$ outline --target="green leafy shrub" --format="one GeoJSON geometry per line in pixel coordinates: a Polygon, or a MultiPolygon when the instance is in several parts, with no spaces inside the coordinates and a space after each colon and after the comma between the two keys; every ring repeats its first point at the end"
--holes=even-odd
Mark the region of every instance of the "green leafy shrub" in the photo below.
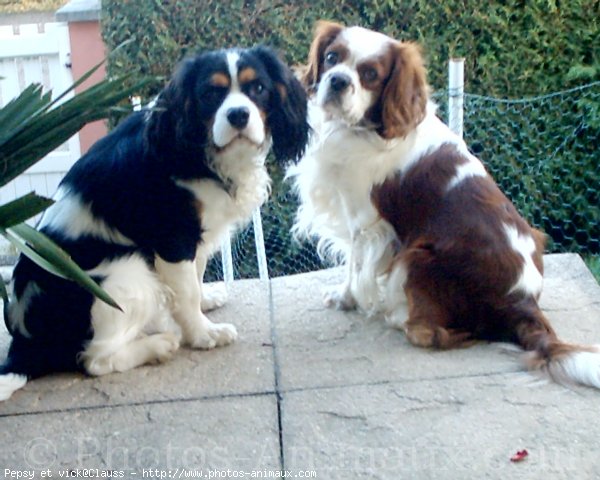
{"type": "Polygon", "coordinates": [[[276,2],[260,0],[222,2],[218,0],[179,0],[175,2],[139,2],[131,0],[103,0],[103,34],[108,47],[112,48],[131,38],[135,39],[108,63],[109,72],[120,73],[139,69],[141,74],[167,75],[187,51],[235,46],[249,46],[263,41],[279,49],[290,63],[303,63],[306,59],[315,21],[325,19],[360,25],[382,31],[395,38],[421,42],[428,61],[430,79],[433,87],[445,88],[447,61],[452,56],[466,57],[467,89],[470,93],[507,97],[516,97],[562,90],[565,86],[600,79],[600,30],[598,23],[600,4],[597,0],[576,0],[561,2],[554,0],[506,1],[447,0],[443,2],[432,2],[428,0],[387,0],[330,2],[325,0],[276,2]]]}
{"type": "MultiPolygon", "coordinates": [[[[332,2],[323,0],[276,2],[261,0],[142,2],[130,0],[103,0],[103,34],[109,49],[132,37],[136,39],[109,61],[108,70],[113,74],[139,69],[140,73],[167,76],[179,59],[189,51],[266,43],[280,50],[290,64],[302,64],[306,60],[315,21],[324,19],[373,28],[398,39],[417,41],[422,45],[428,66],[430,83],[438,91],[446,90],[448,58],[466,57],[466,91],[472,94],[509,98],[545,94],[600,80],[600,3],[596,0],[573,0],[565,3],[557,0],[505,1],[447,0],[443,2],[424,0],[385,0],[332,2]]],[[[466,139],[481,155],[503,189],[529,221],[551,234],[551,250],[598,251],[598,197],[599,173],[598,140],[600,104],[596,86],[592,93],[557,106],[551,102],[515,111],[497,102],[467,102],[466,139]]],[[[272,275],[288,273],[319,266],[313,251],[293,243],[288,236],[296,203],[286,185],[275,181],[272,202],[263,208],[267,254],[272,275]]],[[[157,93],[156,89],[149,88],[141,92],[145,100],[157,93]]],[[[253,242],[251,234],[242,243],[253,242]]]]}
{"type": "Polygon", "coordinates": [[[530,222],[548,234],[550,240],[549,251],[569,251],[581,253],[600,253],[600,183],[599,156],[597,146],[600,142],[600,130],[595,111],[600,105],[600,81],[590,85],[558,93],[525,100],[509,101],[470,95],[465,98],[465,138],[475,153],[484,161],[501,188],[530,222]]]}
{"type": "Polygon", "coordinates": [[[64,0],[2,0],[0,3],[0,14],[39,12],[50,12],[55,11],[67,2],[64,0]]]}

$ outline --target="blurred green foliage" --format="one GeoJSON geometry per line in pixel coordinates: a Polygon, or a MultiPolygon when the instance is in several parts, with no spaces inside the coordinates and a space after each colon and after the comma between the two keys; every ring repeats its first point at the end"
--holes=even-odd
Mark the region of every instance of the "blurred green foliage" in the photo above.
{"type": "MultiPolygon", "coordinates": [[[[324,0],[279,2],[263,0],[191,0],[165,1],[103,0],[103,34],[109,49],[129,39],[136,39],[111,57],[108,67],[109,75],[138,70],[139,75],[168,76],[179,59],[187,53],[198,50],[266,43],[278,49],[290,64],[302,64],[306,59],[315,22],[320,19],[360,25],[381,31],[397,39],[416,41],[422,45],[428,66],[430,85],[443,95],[447,82],[447,62],[450,57],[465,57],[466,91],[473,96],[465,100],[465,139],[482,158],[500,185],[527,219],[551,235],[550,250],[555,251],[599,252],[600,235],[599,179],[600,110],[599,85],[560,96],[523,103],[506,103],[487,97],[512,98],[549,94],[600,80],[600,0],[494,0],[487,2],[472,0],[386,0],[333,2],[324,0]]],[[[296,202],[286,186],[279,182],[282,173],[274,172],[275,179],[272,200],[263,210],[266,243],[271,276],[314,269],[320,266],[312,248],[301,247],[288,237],[296,202]]],[[[253,239],[248,230],[236,247],[245,257],[253,239]]],[[[157,93],[156,89],[148,88],[140,93],[145,101],[157,93]]],[[[256,276],[255,266],[252,273],[244,272],[242,264],[238,276],[256,276]]]]}
{"type": "Polygon", "coordinates": [[[450,57],[466,57],[467,91],[477,94],[510,97],[547,93],[578,84],[600,79],[600,0],[549,0],[509,1],[447,0],[438,3],[427,0],[386,0],[333,2],[326,0],[280,2],[263,0],[187,0],[167,1],[103,0],[103,34],[109,50],[132,37],[136,39],[111,59],[108,73],[120,73],[139,69],[140,74],[168,75],[179,59],[189,51],[266,43],[280,50],[291,64],[304,63],[310,44],[315,21],[327,19],[347,24],[356,24],[379,30],[397,39],[417,41],[423,45],[428,64],[431,84],[437,89],[446,87],[446,64],[450,57]]]}

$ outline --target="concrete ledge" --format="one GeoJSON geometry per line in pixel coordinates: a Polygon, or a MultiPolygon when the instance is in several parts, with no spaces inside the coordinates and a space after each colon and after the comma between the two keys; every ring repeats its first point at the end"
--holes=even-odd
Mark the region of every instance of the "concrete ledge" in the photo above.
{"type": "Polygon", "coordinates": [[[72,0],[58,10],[57,10],[55,15],[56,21],[63,22],[73,22],[96,21],[100,20],[101,16],[101,0],[72,0]]]}
{"type": "Polygon", "coordinates": [[[17,25],[37,23],[50,23],[55,21],[55,12],[49,11],[44,12],[23,12],[4,14],[0,15],[0,25],[17,25]]]}

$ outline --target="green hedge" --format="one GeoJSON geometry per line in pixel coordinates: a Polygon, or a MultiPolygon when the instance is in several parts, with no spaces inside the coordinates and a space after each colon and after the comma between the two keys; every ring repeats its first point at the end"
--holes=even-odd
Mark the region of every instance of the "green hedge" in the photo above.
{"type": "Polygon", "coordinates": [[[568,251],[582,253],[600,253],[600,154],[598,148],[600,141],[600,82],[557,93],[524,100],[506,101],[488,97],[467,95],[465,99],[465,140],[475,154],[482,159],[503,191],[513,202],[522,215],[534,225],[547,233],[550,240],[547,248],[551,251],[568,251]]]}
{"type": "MultiPolygon", "coordinates": [[[[333,2],[329,0],[273,2],[265,1],[181,0],[164,1],[103,0],[103,34],[109,50],[129,39],[136,39],[114,55],[108,66],[109,75],[136,70],[145,75],[167,76],[179,59],[190,51],[266,43],[278,49],[290,64],[305,63],[315,21],[325,19],[372,28],[403,40],[414,40],[423,45],[428,65],[430,84],[438,91],[446,90],[448,58],[459,55],[466,58],[466,92],[509,99],[554,92],[600,79],[600,3],[596,0],[546,0],[482,2],[478,0],[386,0],[333,2]]],[[[598,197],[600,161],[597,147],[600,127],[594,117],[600,110],[597,86],[594,95],[555,106],[549,104],[532,111],[522,110],[510,114],[501,106],[475,102],[466,120],[466,139],[480,154],[504,190],[528,219],[551,235],[551,250],[599,251],[599,216],[598,197]],[[553,126],[546,139],[544,131],[551,122],[553,126]]],[[[291,242],[288,233],[295,207],[293,198],[280,182],[275,182],[273,201],[263,210],[269,262],[272,275],[290,273],[285,266],[297,265],[292,272],[317,267],[314,251],[291,242]]],[[[141,92],[145,101],[156,93],[156,88],[141,92]]],[[[240,272],[240,276],[254,276],[247,272],[240,272]]],[[[253,241],[249,234],[245,243],[253,241]]]]}
{"type": "Polygon", "coordinates": [[[428,0],[389,0],[332,2],[328,0],[275,2],[263,1],[180,0],[165,2],[157,1],[103,0],[103,30],[105,41],[110,49],[131,38],[136,39],[109,64],[109,73],[138,69],[144,74],[167,75],[178,60],[189,50],[217,48],[236,45],[247,46],[262,42],[280,49],[291,63],[305,62],[315,20],[328,19],[350,24],[358,24],[380,30],[396,38],[416,40],[423,44],[428,61],[431,84],[437,88],[445,88],[447,59],[452,56],[466,57],[467,88],[470,93],[511,97],[544,93],[600,78],[600,3],[596,0],[550,0],[512,1],[447,0],[441,3],[428,0]]]}

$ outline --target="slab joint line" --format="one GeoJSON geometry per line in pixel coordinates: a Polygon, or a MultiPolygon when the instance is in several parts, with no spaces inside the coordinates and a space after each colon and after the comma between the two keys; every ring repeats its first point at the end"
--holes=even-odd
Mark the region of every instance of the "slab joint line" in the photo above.
{"type": "Polygon", "coordinates": [[[285,462],[282,414],[283,416],[283,395],[280,387],[281,375],[278,352],[277,335],[275,325],[274,303],[273,301],[272,282],[270,278],[268,282],[269,288],[269,313],[271,332],[271,339],[273,359],[274,375],[274,388],[277,404],[277,415],[278,427],[280,463],[282,472],[285,471],[285,462]]]}

